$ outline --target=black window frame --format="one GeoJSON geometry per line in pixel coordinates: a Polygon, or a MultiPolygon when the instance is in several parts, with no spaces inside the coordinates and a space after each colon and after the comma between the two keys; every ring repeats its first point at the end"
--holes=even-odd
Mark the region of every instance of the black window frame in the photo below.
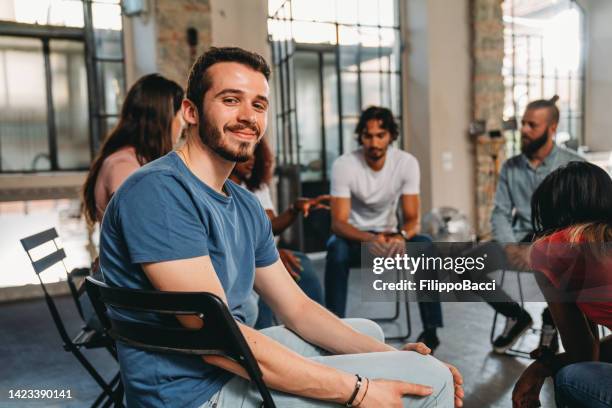
{"type": "MultiPolygon", "coordinates": [[[[119,112],[111,113],[105,110],[106,106],[104,92],[99,86],[101,82],[97,64],[106,62],[121,63],[122,79],[122,91],[125,95],[126,72],[125,65],[125,51],[123,27],[123,23],[120,31],[121,57],[113,57],[101,56],[97,54],[95,30],[93,22],[92,4],[101,2],[94,0],[81,0],[83,7],[84,27],[74,27],[32,24],[0,20],[0,37],[16,37],[38,39],[42,42],[45,76],[47,112],[47,124],[50,168],[43,170],[30,169],[8,170],[2,168],[2,161],[0,155],[0,174],[23,174],[65,172],[80,172],[89,170],[89,166],[72,168],[60,168],[58,163],[57,130],[55,124],[55,111],[53,99],[49,41],[54,40],[65,40],[79,42],[84,45],[84,52],[87,81],[88,103],[90,163],[96,154],[101,142],[109,130],[107,123],[108,118],[119,118],[119,112]]],[[[0,153],[2,148],[0,138],[0,153]]],[[[116,4],[121,7],[121,3],[116,4]]]]}

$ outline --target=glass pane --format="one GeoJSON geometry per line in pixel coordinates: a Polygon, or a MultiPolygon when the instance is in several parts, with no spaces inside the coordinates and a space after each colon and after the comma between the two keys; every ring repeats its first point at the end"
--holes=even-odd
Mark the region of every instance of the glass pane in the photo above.
{"type": "Polygon", "coordinates": [[[358,63],[359,33],[357,29],[352,27],[340,26],[339,29],[339,41],[340,47],[339,49],[341,70],[357,71],[358,63]]]}
{"type": "Polygon", "coordinates": [[[115,114],[119,112],[124,96],[124,92],[125,86],[123,74],[123,64],[116,62],[100,62],[97,64],[98,70],[98,85],[99,93],[102,97],[102,101],[101,108],[104,113],[115,114]]]}
{"type": "Polygon", "coordinates": [[[282,5],[286,0],[268,0],[268,15],[270,16],[274,16],[282,5]]]}
{"type": "Polygon", "coordinates": [[[121,8],[119,4],[95,2],[92,5],[92,22],[95,30],[114,30],[118,31],[122,29],[121,8]]]}
{"type": "Polygon", "coordinates": [[[84,27],[83,5],[81,0],[0,0],[0,20],[31,24],[49,25],[75,27],[84,27]]]}
{"type": "Polygon", "coordinates": [[[336,18],[339,23],[348,24],[357,24],[358,16],[358,11],[355,5],[355,0],[337,0],[336,7],[336,18]]]}
{"type": "Polygon", "coordinates": [[[87,168],[90,161],[87,78],[85,65],[84,44],[79,42],[58,40],[50,40],[50,58],[52,74],[52,90],[58,148],[58,161],[60,169],[68,169],[87,168]]]}
{"type": "Polygon", "coordinates": [[[113,128],[115,127],[118,122],[119,116],[109,116],[104,119],[104,127],[103,131],[104,131],[103,135],[108,135],[113,128]]]}
{"type": "Polygon", "coordinates": [[[49,155],[45,68],[41,40],[11,37],[0,37],[0,171],[14,171],[47,170],[51,168],[49,155]]]}
{"type": "Polygon", "coordinates": [[[335,64],[335,54],[324,54],[323,79],[323,87],[324,99],[323,103],[324,111],[326,152],[327,174],[328,178],[331,174],[331,167],[334,160],[340,155],[339,142],[339,131],[338,127],[339,121],[338,111],[337,74],[335,64]]]}
{"type": "Polygon", "coordinates": [[[378,0],[379,4],[379,21],[381,26],[399,26],[399,14],[396,9],[397,5],[397,0],[378,0]]]}
{"type": "Polygon", "coordinates": [[[342,103],[342,114],[351,116],[352,115],[356,116],[359,115],[360,111],[358,92],[357,85],[357,74],[353,73],[343,72],[341,75],[342,103]]]}
{"type": "MultiPolygon", "coordinates": [[[[359,23],[363,25],[370,25],[374,26],[378,25],[379,21],[379,8],[378,1],[374,0],[358,0],[359,23]]],[[[352,6],[355,7],[355,5],[352,6]]]]}
{"type": "Polygon", "coordinates": [[[386,36],[384,28],[382,31],[383,38],[383,42],[382,55],[391,55],[391,65],[390,69],[399,72],[401,65],[401,50],[400,52],[401,44],[400,34],[399,30],[393,30],[393,34],[394,38],[393,44],[390,46],[385,45],[384,40],[386,36]]]}
{"type": "Polygon", "coordinates": [[[300,164],[302,164],[301,181],[322,180],[322,161],[321,106],[318,53],[296,53],[294,62],[295,66],[297,94],[297,100],[303,102],[298,104],[297,116],[299,125],[300,164]]]}
{"type": "Polygon", "coordinates": [[[402,114],[401,110],[402,90],[400,85],[401,83],[401,75],[398,73],[389,75],[390,87],[390,96],[391,104],[390,108],[396,116],[402,114]]]}
{"type": "Polygon", "coordinates": [[[297,43],[311,43],[336,44],[336,31],[335,24],[294,21],[293,24],[293,37],[297,43]]]}
{"type": "Polygon", "coordinates": [[[325,22],[330,22],[334,21],[335,15],[335,5],[333,1],[329,0],[291,0],[293,17],[296,20],[309,20],[325,22]]]}
{"type": "Polygon", "coordinates": [[[113,30],[94,30],[94,36],[96,48],[96,57],[101,58],[123,58],[122,39],[121,31],[113,30]]]}
{"type": "Polygon", "coordinates": [[[381,78],[380,74],[376,73],[362,73],[361,77],[362,95],[362,104],[361,108],[364,109],[370,106],[378,106],[382,104],[381,97],[381,78]]]}
{"type": "Polygon", "coordinates": [[[354,134],[358,119],[356,118],[348,118],[344,117],[342,125],[343,127],[343,146],[344,150],[343,153],[350,152],[354,150],[358,147],[357,137],[355,133],[354,134]]]}

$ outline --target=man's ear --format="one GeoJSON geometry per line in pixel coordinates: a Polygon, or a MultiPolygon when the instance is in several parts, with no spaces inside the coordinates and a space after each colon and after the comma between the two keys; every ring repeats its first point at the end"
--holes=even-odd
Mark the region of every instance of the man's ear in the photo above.
{"type": "Polygon", "coordinates": [[[555,135],[557,131],[558,123],[553,123],[549,125],[549,131],[551,135],[555,135]]]}
{"type": "Polygon", "coordinates": [[[192,101],[188,99],[183,99],[181,106],[182,117],[184,121],[187,125],[198,125],[199,121],[198,109],[192,101]]]}

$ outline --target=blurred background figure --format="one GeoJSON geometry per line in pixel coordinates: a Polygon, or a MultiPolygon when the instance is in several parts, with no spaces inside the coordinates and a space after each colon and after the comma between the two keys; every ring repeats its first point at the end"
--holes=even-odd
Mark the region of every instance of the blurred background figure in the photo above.
{"type": "Polygon", "coordinates": [[[93,161],[83,187],[83,211],[89,226],[101,221],[106,207],[112,196],[126,178],[143,165],[170,152],[178,140],[182,130],[182,120],[180,116],[180,106],[185,92],[178,84],[158,74],[151,74],[142,77],[131,87],[126,96],[118,123],[101,145],[99,153],[93,161]]]}

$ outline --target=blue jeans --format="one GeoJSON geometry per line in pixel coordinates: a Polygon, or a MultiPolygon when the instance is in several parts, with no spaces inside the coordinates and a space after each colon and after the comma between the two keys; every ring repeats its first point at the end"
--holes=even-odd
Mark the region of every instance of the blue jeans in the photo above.
{"type": "MultiPolygon", "coordinates": [[[[341,318],[345,318],[348,281],[350,267],[358,265],[361,258],[361,242],[357,241],[351,241],[341,238],[336,235],[332,235],[327,243],[327,253],[325,275],[325,300],[327,308],[341,318]]],[[[419,302],[419,308],[424,329],[429,329],[442,327],[442,310],[439,302],[419,302]]],[[[431,242],[431,239],[425,235],[416,235],[408,242],[431,242]]]]}
{"type": "Polygon", "coordinates": [[[612,407],[612,363],[598,362],[583,362],[569,365],[561,369],[555,376],[555,397],[558,408],[608,408],[612,407]]]}
{"type": "MultiPolygon", "coordinates": [[[[358,373],[369,378],[381,378],[405,381],[413,383],[428,385],[433,388],[433,393],[425,398],[407,395],[402,398],[403,406],[413,408],[445,408],[453,406],[454,394],[454,386],[452,377],[447,367],[431,356],[426,356],[410,351],[404,351],[338,355],[333,355],[307,342],[291,331],[281,326],[261,330],[262,333],[304,357],[324,365],[349,373],[358,373]]],[[[261,408],[261,398],[253,383],[235,375],[207,402],[199,408],[261,408]]],[[[338,404],[311,399],[272,390],[270,391],[277,407],[290,408],[338,408],[338,404]]],[[[384,343],[384,335],[381,328],[374,322],[364,319],[347,319],[343,322],[357,331],[375,338],[384,343]]]]}
{"type": "MultiPolygon", "coordinates": [[[[311,261],[305,254],[301,252],[293,251],[293,254],[300,259],[302,268],[298,285],[307,296],[318,303],[323,305],[323,297],[321,285],[315,271],[311,261]]],[[[273,326],[274,324],[274,316],[272,311],[266,303],[259,297],[258,307],[259,309],[257,320],[254,327],[258,330],[273,326]]]]}

